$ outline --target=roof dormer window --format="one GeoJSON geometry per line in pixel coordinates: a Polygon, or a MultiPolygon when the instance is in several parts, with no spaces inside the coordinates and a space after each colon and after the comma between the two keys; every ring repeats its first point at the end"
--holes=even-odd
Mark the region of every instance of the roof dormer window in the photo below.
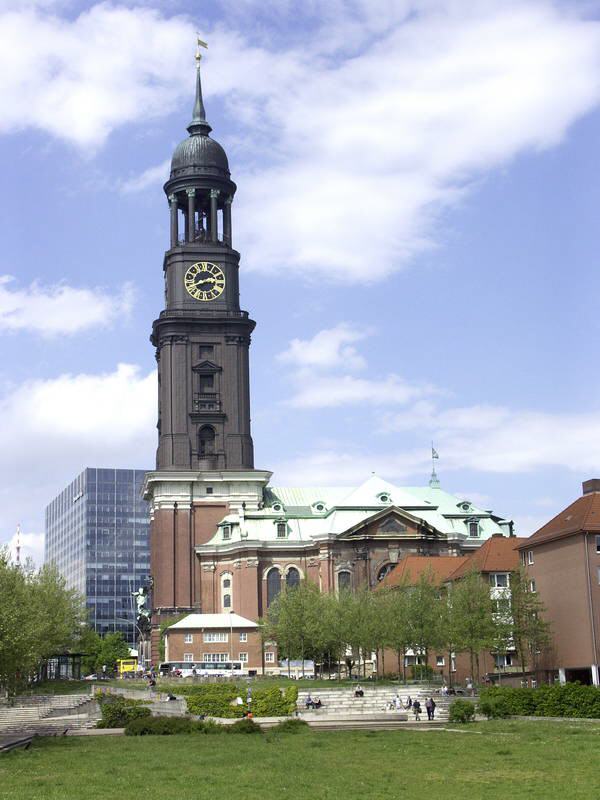
{"type": "Polygon", "coordinates": [[[272,509],[273,511],[278,513],[282,511],[283,509],[282,505],[280,503],[276,503],[272,505],[272,509]]]}
{"type": "Polygon", "coordinates": [[[276,523],[276,534],[278,539],[283,539],[287,538],[288,532],[287,525],[285,521],[281,521],[276,523]]]}
{"type": "Polygon", "coordinates": [[[326,511],[326,507],[324,503],[321,501],[317,501],[312,505],[312,509],[313,513],[323,513],[326,511]]]}
{"type": "Polygon", "coordinates": [[[223,540],[230,540],[231,538],[231,526],[229,525],[224,525],[222,529],[222,536],[223,540]]]}
{"type": "Polygon", "coordinates": [[[386,504],[391,502],[391,498],[389,494],[384,492],[385,493],[381,493],[377,496],[379,501],[379,502],[384,503],[386,504]]]}

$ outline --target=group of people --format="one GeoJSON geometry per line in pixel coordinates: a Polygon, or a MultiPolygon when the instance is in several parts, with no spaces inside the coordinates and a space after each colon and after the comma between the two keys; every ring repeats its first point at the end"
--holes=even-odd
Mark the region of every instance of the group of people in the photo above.
{"type": "MultiPolygon", "coordinates": [[[[416,721],[420,721],[420,716],[422,712],[420,701],[415,699],[414,702],[409,694],[404,702],[397,692],[392,700],[387,702],[384,710],[394,710],[398,711],[407,710],[411,710],[414,715],[416,721]]],[[[425,707],[427,714],[428,720],[434,720],[436,704],[433,698],[429,697],[425,703],[425,707]]]]}
{"type": "Polygon", "coordinates": [[[306,709],[320,709],[323,705],[320,698],[316,697],[313,699],[309,693],[306,698],[305,703],[306,709]]]}

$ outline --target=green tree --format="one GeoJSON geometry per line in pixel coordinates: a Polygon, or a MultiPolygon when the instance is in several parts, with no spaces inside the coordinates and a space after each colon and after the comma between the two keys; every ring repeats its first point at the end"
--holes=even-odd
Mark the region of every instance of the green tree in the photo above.
{"type": "Polygon", "coordinates": [[[539,653],[551,643],[551,631],[549,623],[544,620],[545,607],[536,592],[531,591],[530,579],[523,568],[510,574],[510,600],[511,638],[524,674],[529,660],[532,671],[536,670],[539,653]]]}
{"type": "Polygon", "coordinates": [[[384,600],[384,614],[387,621],[386,642],[395,652],[397,657],[398,677],[399,682],[401,676],[406,682],[406,666],[405,661],[406,651],[411,647],[412,633],[410,621],[410,603],[411,599],[409,588],[406,582],[398,586],[394,586],[384,600]]]}
{"type": "Polygon", "coordinates": [[[31,563],[19,567],[11,563],[8,550],[0,550],[0,685],[12,694],[35,675],[42,661],[51,655],[68,652],[78,640],[84,618],[84,606],[82,598],[75,592],[66,588],[65,582],[54,568],[47,566],[37,571],[31,563]]]}
{"type": "Polygon", "coordinates": [[[409,588],[408,613],[410,646],[414,651],[416,656],[424,656],[424,663],[428,665],[429,653],[432,648],[441,646],[443,639],[443,634],[441,625],[443,605],[445,601],[441,596],[432,571],[427,572],[421,575],[415,585],[409,588]]]}
{"type": "Polygon", "coordinates": [[[468,652],[470,658],[471,678],[480,681],[479,653],[486,648],[492,648],[498,637],[498,625],[494,615],[495,608],[490,593],[490,584],[477,572],[472,572],[451,585],[449,601],[451,612],[449,623],[449,632],[446,638],[456,652],[468,652]]]}
{"type": "Polygon", "coordinates": [[[117,661],[120,659],[126,659],[130,657],[130,649],[121,632],[108,633],[101,639],[101,644],[97,654],[95,667],[96,672],[101,671],[105,664],[108,672],[114,672],[117,667],[117,661]]]}

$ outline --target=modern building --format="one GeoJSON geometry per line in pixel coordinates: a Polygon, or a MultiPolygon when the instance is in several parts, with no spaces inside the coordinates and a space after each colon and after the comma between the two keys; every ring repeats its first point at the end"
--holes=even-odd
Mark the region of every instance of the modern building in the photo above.
{"type": "Polygon", "coordinates": [[[86,468],[46,507],[45,522],[45,562],[54,563],[69,585],[85,597],[91,625],[101,634],[120,630],[132,645],[137,641],[135,603],[131,592],[147,584],[150,570],[149,533],[149,506],[140,494],[146,472],[139,470],[86,468]]]}
{"type": "Polygon", "coordinates": [[[558,677],[561,682],[573,681],[600,686],[600,478],[583,481],[582,495],[527,539],[523,540],[519,546],[522,562],[531,578],[531,588],[538,593],[545,607],[545,619],[550,623],[554,645],[540,665],[548,678],[558,677]]]}
{"type": "Polygon", "coordinates": [[[156,349],[159,386],[157,470],[147,474],[143,495],[150,502],[153,593],[153,658],[157,660],[159,624],[183,613],[218,613],[232,611],[256,622],[283,585],[310,578],[324,591],[376,584],[406,552],[458,556],[473,550],[494,533],[509,534],[513,524],[441,489],[434,473],[428,487],[402,488],[372,476],[357,488],[270,488],[271,471],[255,469],[250,420],[249,360],[250,337],[255,325],[239,304],[239,254],[234,248],[233,201],[236,190],[224,149],[211,136],[203,101],[198,53],[195,103],[187,137],[177,146],[172,157],[170,175],[164,187],[169,203],[170,245],[164,257],[165,308],[153,324],[151,340],[156,349]]]}

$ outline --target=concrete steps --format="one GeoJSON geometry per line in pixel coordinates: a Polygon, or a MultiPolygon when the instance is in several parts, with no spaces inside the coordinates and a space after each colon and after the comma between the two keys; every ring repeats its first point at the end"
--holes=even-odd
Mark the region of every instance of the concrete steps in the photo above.
{"type": "Polygon", "coordinates": [[[317,720],[321,717],[333,718],[337,720],[346,719],[350,722],[359,721],[361,717],[377,717],[384,725],[392,725],[407,719],[414,721],[413,711],[405,707],[400,710],[389,708],[398,692],[403,705],[407,706],[407,699],[410,694],[412,701],[419,700],[422,711],[421,718],[427,720],[425,701],[432,696],[436,704],[435,721],[447,721],[449,704],[454,698],[437,695],[430,687],[413,686],[408,692],[404,687],[400,690],[393,686],[377,687],[363,687],[364,693],[363,698],[355,698],[353,689],[344,688],[309,691],[305,690],[298,693],[298,716],[307,721],[317,720]],[[306,709],[306,699],[309,693],[313,699],[318,697],[323,705],[322,709],[306,709]]]}
{"type": "Polygon", "coordinates": [[[38,734],[42,729],[51,731],[63,727],[77,727],[87,723],[91,720],[90,712],[95,710],[93,698],[89,695],[68,695],[64,696],[48,696],[17,698],[14,704],[9,706],[0,706],[0,734],[5,735],[32,731],[38,734]]]}

